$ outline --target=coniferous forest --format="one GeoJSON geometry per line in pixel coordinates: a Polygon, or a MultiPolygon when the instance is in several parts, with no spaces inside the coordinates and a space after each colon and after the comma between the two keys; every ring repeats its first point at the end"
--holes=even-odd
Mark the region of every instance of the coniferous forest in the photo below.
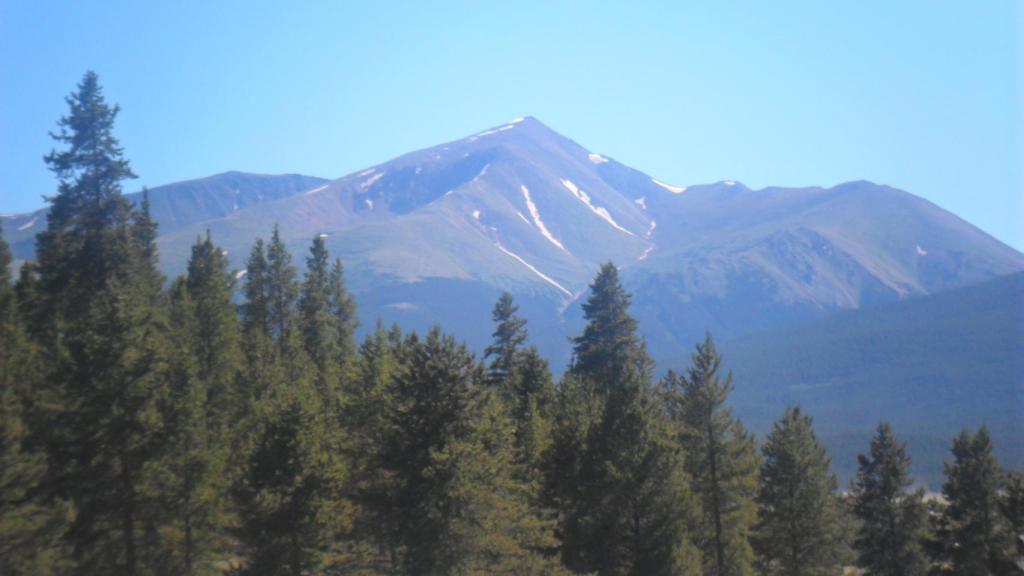
{"type": "Polygon", "coordinates": [[[157,272],[156,229],[145,202],[137,208],[122,197],[122,182],[135,176],[113,132],[118,109],[105,101],[96,74],[87,73],[71,96],[46,162],[59,183],[50,203],[47,229],[37,236],[37,260],[23,265],[13,279],[10,252],[0,239],[0,574],[254,574],[378,574],[823,575],[855,570],[871,575],[1011,574],[1024,572],[1024,475],[1001,469],[985,427],[953,438],[941,495],[926,495],[908,474],[910,457],[898,435],[899,423],[882,423],[861,456],[853,485],[839,487],[810,415],[790,407],[765,438],[755,438],[728,409],[732,380],[710,335],[694,349],[690,366],[676,366],[658,380],[614,264],[605,264],[593,280],[583,308],[587,327],[573,339],[573,361],[559,378],[535,349],[511,295],[505,293],[493,308],[493,342],[479,358],[437,326],[424,335],[378,324],[362,341],[356,341],[356,301],[346,289],[343,264],[313,235],[307,254],[289,255],[275,229],[252,246],[244,273],[233,271],[211,235],[195,239],[186,274],[169,280],[157,272]]]}

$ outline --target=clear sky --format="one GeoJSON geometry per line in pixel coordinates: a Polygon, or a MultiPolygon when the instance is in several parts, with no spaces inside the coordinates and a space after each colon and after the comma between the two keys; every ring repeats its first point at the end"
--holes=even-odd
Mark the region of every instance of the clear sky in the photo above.
{"type": "Polygon", "coordinates": [[[885,183],[922,195],[1017,248],[1024,249],[1024,6],[1020,0],[618,2],[521,1],[339,2],[176,1],[172,2],[68,2],[0,0],[0,213],[37,209],[56,184],[40,158],[53,146],[46,135],[66,108],[63,99],[88,68],[97,71],[108,98],[123,107],[116,130],[140,179],[132,189],[233,170],[337,177],[406,152],[460,137],[521,115],[532,115],[585,146],[680,186],[733,178],[751,186],[831,185],[856,178],[885,183]]]}

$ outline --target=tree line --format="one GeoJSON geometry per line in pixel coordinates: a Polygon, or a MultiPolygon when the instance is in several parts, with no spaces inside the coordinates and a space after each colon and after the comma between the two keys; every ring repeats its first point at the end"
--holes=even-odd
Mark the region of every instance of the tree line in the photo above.
{"type": "Polygon", "coordinates": [[[954,438],[941,498],[915,490],[905,446],[883,422],[859,461],[859,471],[849,490],[842,493],[808,415],[792,406],[760,443],[727,408],[732,381],[710,336],[696,346],[689,366],[657,379],[614,264],[603,264],[583,305],[586,327],[572,341],[574,359],[558,382],[530,339],[512,296],[504,293],[493,308],[494,339],[480,359],[437,326],[423,335],[379,324],[358,343],[356,308],[339,259],[331,259],[322,236],[313,237],[301,277],[276,228],[253,246],[243,273],[235,273],[209,233],[195,240],[185,274],[168,282],[157,270],[156,227],[145,200],[136,208],[121,195],[121,182],[134,176],[112,129],[119,108],[106,104],[95,73],[85,74],[54,137],[62,147],[45,157],[60,186],[50,201],[47,229],[37,236],[37,260],[23,264],[15,281],[10,251],[0,236],[0,574],[244,574],[248,575],[375,574],[826,575],[854,566],[871,575],[1008,574],[1024,572],[1024,475],[1001,470],[985,427],[954,438]]]}

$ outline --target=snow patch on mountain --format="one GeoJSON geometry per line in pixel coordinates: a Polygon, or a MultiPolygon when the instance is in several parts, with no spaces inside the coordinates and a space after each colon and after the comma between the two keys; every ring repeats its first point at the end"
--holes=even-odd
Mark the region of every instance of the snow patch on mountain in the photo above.
{"type": "Polygon", "coordinates": [[[915,245],[917,255],[920,256],[924,256],[928,254],[929,253],[925,250],[919,245],[917,245],[916,247],[915,245]]]}
{"type": "Polygon", "coordinates": [[[656,228],[657,224],[655,220],[652,220],[646,233],[645,237],[649,239],[652,235],[656,228]]]}
{"type": "Polygon", "coordinates": [[[652,177],[652,182],[657,185],[675,194],[680,194],[686,191],[686,187],[680,187],[671,185],[653,178],[652,177]]]}
{"type": "Polygon", "coordinates": [[[235,273],[235,280],[243,278],[247,273],[247,269],[243,269],[235,273]]]}
{"type": "Polygon", "coordinates": [[[518,255],[510,251],[498,242],[494,245],[504,253],[515,259],[534,273],[543,280],[555,287],[570,297],[572,297],[572,293],[559,283],[542,272],[518,255]]]}
{"type": "Polygon", "coordinates": [[[641,197],[633,201],[635,203],[643,209],[646,210],[647,208],[646,204],[645,197],[641,197]]]}
{"type": "Polygon", "coordinates": [[[591,162],[595,164],[600,164],[608,162],[608,159],[599,154],[595,153],[591,153],[587,156],[591,162]]]}
{"type": "Polygon", "coordinates": [[[472,213],[472,217],[476,220],[478,221],[480,220],[481,212],[480,210],[474,210],[472,213]]]}
{"type": "Polygon", "coordinates": [[[367,207],[368,208],[372,210],[374,206],[374,204],[372,200],[370,199],[365,199],[364,201],[367,207]]]}
{"type": "Polygon", "coordinates": [[[35,225],[37,221],[37,217],[33,216],[28,222],[22,225],[17,228],[19,231],[28,229],[35,225]]]}
{"type": "Polygon", "coordinates": [[[573,194],[578,199],[587,206],[590,210],[603,219],[615,228],[631,236],[635,236],[633,233],[619,225],[605,208],[596,206],[592,202],[588,194],[576,186],[574,183],[567,179],[560,179],[563,186],[573,194]]]}
{"type": "Polygon", "coordinates": [[[646,259],[656,246],[653,243],[651,246],[647,247],[643,253],[638,257],[638,261],[642,261],[646,259]]]}
{"type": "Polygon", "coordinates": [[[305,191],[305,195],[312,195],[324,190],[328,187],[328,183],[324,185],[320,186],[312,189],[306,192],[305,191]]]}
{"type": "Polygon", "coordinates": [[[365,180],[359,185],[361,190],[367,190],[383,177],[386,174],[383,172],[379,172],[374,174],[365,180]]]}
{"type": "Polygon", "coordinates": [[[518,211],[516,212],[520,219],[522,219],[527,225],[531,225],[530,224],[529,220],[520,212],[518,211]]]}
{"type": "Polygon", "coordinates": [[[548,240],[560,249],[568,253],[568,250],[563,246],[561,242],[552,235],[541,218],[538,210],[530,195],[528,188],[524,185],[520,185],[528,210],[531,215],[534,224],[542,234],[548,240]]]}
{"type": "Polygon", "coordinates": [[[723,181],[723,184],[727,186],[735,186],[737,183],[735,181],[729,180],[725,180],[727,181],[723,181]]]}

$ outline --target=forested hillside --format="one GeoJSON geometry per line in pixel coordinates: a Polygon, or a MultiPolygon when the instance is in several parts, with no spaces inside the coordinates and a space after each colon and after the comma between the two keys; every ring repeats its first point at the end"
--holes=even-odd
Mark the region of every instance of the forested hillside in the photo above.
{"type": "Polygon", "coordinates": [[[1022,554],[1017,537],[1024,529],[1024,480],[1000,468],[986,427],[954,438],[941,501],[927,507],[907,471],[910,457],[890,426],[882,423],[857,460],[857,476],[844,496],[808,414],[795,406],[779,412],[770,432],[759,442],[727,405],[734,383],[710,334],[689,358],[658,382],[615,264],[605,263],[591,282],[569,369],[558,379],[537,351],[511,294],[502,294],[492,311],[493,340],[481,359],[437,326],[422,334],[380,324],[356,342],[357,303],[347,288],[342,261],[331,258],[323,235],[311,237],[303,254],[292,257],[276,226],[250,247],[244,275],[231,269],[214,235],[196,238],[184,273],[168,282],[157,269],[156,229],[147,198],[136,207],[121,194],[122,182],[135,176],[112,131],[118,109],[105,103],[96,75],[88,73],[72,95],[47,163],[59,181],[33,261],[10,279],[11,250],[0,241],[0,574],[588,574],[617,575],[834,574],[853,564],[877,574],[1009,573],[1022,554]],[[306,260],[302,276],[293,258],[306,260]]]}
{"type": "Polygon", "coordinates": [[[729,366],[744,385],[733,397],[733,405],[756,432],[769,430],[774,412],[796,403],[819,417],[819,431],[837,459],[841,476],[850,477],[855,473],[853,458],[869,436],[872,419],[896,421],[917,457],[912,469],[933,488],[941,484],[944,459],[948,457],[948,437],[961,427],[986,425],[998,442],[1003,462],[1017,466],[1024,464],[1024,422],[1020,416],[1024,404],[1024,274],[1014,274],[962,289],[837,314],[820,321],[781,330],[758,333],[722,344],[729,366]]]}

